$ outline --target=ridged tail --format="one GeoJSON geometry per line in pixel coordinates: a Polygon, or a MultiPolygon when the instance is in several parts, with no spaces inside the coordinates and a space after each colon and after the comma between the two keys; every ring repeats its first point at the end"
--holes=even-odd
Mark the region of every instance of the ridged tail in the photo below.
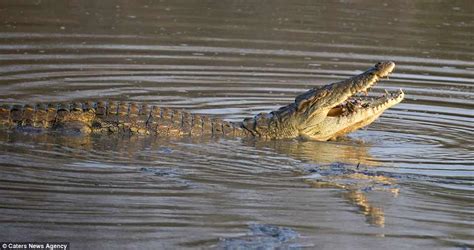
{"type": "Polygon", "coordinates": [[[79,102],[63,104],[5,105],[0,106],[0,127],[9,128],[22,128],[26,127],[57,130],[74,130],[86,133],[119,133],[142,134],[153,134],[165,136],[235,136],[239,137],[251,135],[248,131],[235,124],[206,116],[190,113],[175,109],[163,108],[147,104],[139,104],[132,102],[111,102],[79,102]]]}

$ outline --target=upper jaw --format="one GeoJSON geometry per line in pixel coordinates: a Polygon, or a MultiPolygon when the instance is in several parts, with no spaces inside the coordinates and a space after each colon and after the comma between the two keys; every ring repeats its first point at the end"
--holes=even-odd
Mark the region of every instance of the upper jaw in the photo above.
{"type": "Polygon", "coordinates": [[[377,83],[380,78],[388,77],[391,74],[395,67],[395,63],[390,61],[380,62],[371,68],[361,74],[354,77],[351,82],[346,83],[349,91],[351,96],[352,95],[362,92],[366,93],[368,89],[377,83]]]}
{"type": "Polygon", "coordinates": [[[385,62],[380,62],[375,65],[364,72],[360,74],[343,81],[327,85],[311,93],[307,92],[305,95],[301,95],[302,98],[297,97],[297,101],[300,102],[300,99],[308,101],[311,103],[318,104],[314,107],[323,108],[329,110],[339,105],[355,94],[360,93],[366,93],[374,85],[375,85],[380,78],[388,77],[395,67],[395,63],[389,61],[385,62]],[[306,95],[310,94],[310,96],[306,95]]]}
{"type": "Polygon", "coordinates": [[[365,93],[365,95],[368,95],[368,90],[376,84],[380,78],[388,77],[392,72],[395,67],[395,63],[389,61],[384,62],[380,62],[366,71],[347,80],[334,84],[333,91],[334,89],[334,95],[332,98],[328,98],[328,103],[326,103],[326,107],[330,109],[330,111],[336,107],[340,106],[355,95],[359,93],[365,93]]]}

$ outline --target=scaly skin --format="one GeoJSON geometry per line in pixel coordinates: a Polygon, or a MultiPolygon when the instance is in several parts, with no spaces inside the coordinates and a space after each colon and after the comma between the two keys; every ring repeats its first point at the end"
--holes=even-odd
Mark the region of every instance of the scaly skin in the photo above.
{"type": "Polygon", "coordinates": [[[23,106],[17,105],[0,107],[0,123],[4,127],[15,128],[22,127],[70,131],[91,134],[106,133],[153,134],[160,136],[232,136],[241,137],[251,135],[248,131],[232,123],[217,119],[181,111],[144,104],[131,103],[108,102],[60,104],[38,105],[33,106],[27,105],[23,106]]]}
{"type": "Polygon", "coordinates": [[[363,73],[343,81],[311,89],[295,98],[295,102],[268,113],[261,113],[252,118],[247,118],[242,122],[234,123],[199,115],[146,104],[108,102],[36,105],[4,105],[0,107],[0,127],[13,128],[30,128],[74,131],[87,134],[92,133],[109,133],[154,134],[160,136],[222,136],[245,137],[252,136],[272,139],[293,138],[299,137],[321,141],[332,140],[370,124],[387,109],[403,100],[404,96],[402,91],[386,95],[375,100],[356,100],[353,95],[361,92],[365,92],[381,78],[386,77],[391,73],[395,66],[394,62],[381,62],[363,73]]]}

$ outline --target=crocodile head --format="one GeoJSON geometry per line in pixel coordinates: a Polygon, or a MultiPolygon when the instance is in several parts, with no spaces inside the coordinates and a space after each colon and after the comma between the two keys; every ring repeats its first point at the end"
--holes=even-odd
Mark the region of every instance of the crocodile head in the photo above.
{"type": "Polygon", "coordinates": [[[258,134],[273,138],[284,138],[301,137],[321,141],[332,140],[370,124],[377,118],[387,109],[397,104],[403,100],[404,94],[402,90],[392,93],[385,92],[385,94],[379,97],[368,97],[367,92],[376,84],[379,79],[386,77],[391,73],[395,66],[394,62],[379,62],[375,66],[360,74],[346,80],[323,86],[318,88],[314,88],[296,97],[295,102],[283,107],[278,110],[265,115],[261,114],[255,117],[253,126],[249,126],[249,123],[244,121],[244,128],[252,127],[254,132],[258,134]],[[267,119],[266,126],[261,126],[261,122],[265,123],[267,119]],[[365,96],[360,94],[365,93],[365,96]]]}
{"type": "Polygon", "coordinates": [[[381,115],[385,110],[397,104],[403,100],[404,94],[402,90],[392,93],[385,92],[385,94],[379,97],[371,98],[367,97],[367,93],[377,82],[381,78],[387,77],[393,70],[396,65],[392,62],[380,62],[373,67],[362,73],[347,80],[327,85],[317,89],[313,89],[297,97],[295,101],[296,107],[296,112],[299,123],[298,129],[300,136],[316,140],[330,140],[346,134],[368,125],[381,115]],[[364,93],[366,96],[360,96],[359,93],[364,93]]]}

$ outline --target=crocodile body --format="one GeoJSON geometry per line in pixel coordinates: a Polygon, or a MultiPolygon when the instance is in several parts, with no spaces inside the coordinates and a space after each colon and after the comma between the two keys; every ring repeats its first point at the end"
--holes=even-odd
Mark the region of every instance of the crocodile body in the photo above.
{"type": "Polygon", "coordinates": [[[204,115],[193,114],[179,110],[159,107],[153,105],[130,102],[121,102],[107,101],[60,104],[10,105],[0,105],[0,127],[11,129],[20,128],[43,129],[57,131],[74,131],[86,134],[122,133],[131,134],[151,134],[159,136],[205,136],[258,137],[274,139],[302,137],[321,141],[334,139],[368,125],[377,118],[387,109],[403,100],[404,94],[400,91],[374,99],[364,99],[355,95],[362,92],[366,93],[379,79],[388,76],[396,65],[392,62],[382,62],[362,73],[346,80],[311,89],[295,98],[294,102],[268,113],[261,113],[253,117],[247,118],[240,122],[230,122],[204,115]]]}

